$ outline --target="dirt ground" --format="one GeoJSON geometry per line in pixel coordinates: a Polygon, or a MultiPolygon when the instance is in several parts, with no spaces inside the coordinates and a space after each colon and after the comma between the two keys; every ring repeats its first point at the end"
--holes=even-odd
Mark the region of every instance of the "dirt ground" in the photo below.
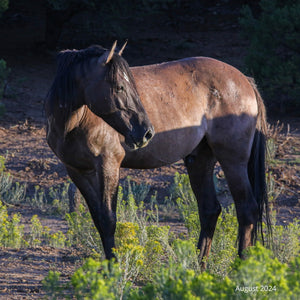
{"type": "MultiPolygon", "coordinates": [[[[5,58],[11,70],[3,102],[6,108],[6,113],[0,120],[0,155],[6,156],[6,168],[14,177],[15,181],[26,183],[28,195],[33,192],[35,184],[47,188],[64,182],[68,179],[64,168],[48,147],[45,138],[45,132],[43,108],[43,101],[53,78],[55,69],[53,56],[49,53],[36,55],[25,53],[19,54],[4,53],[3,58],[5,58]]],[[[158,27],[148,31],[146,37],[145,28],[138,28],[134,39],[128,46],[124,55],[131,65],[144,64],[197,55],[208,56],[219,59],[241,68],[247,45],[247,41],[241,39],[237,26],[226,22],[225,26],[221,26],[205,31],[199,31],[191,25],[192,21],[187,19],[180,31],[172,30],[161,32],[158,27]]],[[[80,263],[84,253],[73,249],[56,249],[49,247],[34,248],[17,250],[11,249],[0,249],[0,299],[40,299],[43,295],[41,288],[41,281],[47,274],[50,269],[61,271],[64,277],[68,277],[80,263]]],[[[281,223],[286,223],[300,216],[300,158],[300,119],[286,117],[281,120],[285,125],[283,132],[290,128],[288,136],[282,137],[281,150],[279,154],[280,165],[273,166],[272,171],[275,176],[277,184],[283,188],[274,205],[281,223]]],[[[184,172],[184,167],[182,161],[171,166],[152,170],[121,170],[121,181],[130,175],[133,180],[149,184],[161,195],[165,194],[176,171],[184,172]]],[[[44,222],[59,229],[65,225],[63,220],[49,219],[44,222]]],[[[271,123],[276,123],[277,118],[271,116],[271,123]]],[[[111,45],[103,44],[108,47],[111,45]]]]}

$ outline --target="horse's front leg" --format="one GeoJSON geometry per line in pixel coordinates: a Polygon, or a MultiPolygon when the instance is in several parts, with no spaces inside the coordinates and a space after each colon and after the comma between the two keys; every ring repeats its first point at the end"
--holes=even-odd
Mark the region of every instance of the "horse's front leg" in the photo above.
{"type": "Polygon", "coordinates": [[[111,259],[114,255],[112,250],[115,246],[114,236],[116,227],[116,216],[117,196],[117,192],[119,180],[119,164],[115,163],[110,163],[109,167],[105,163],[99,167],[92,171],[82,171],[71,168],[67,168],[68,174],[78,188],[85,199],[90,211],[92,218],[97,229],[100,234],[106,258],[111,259]]]}

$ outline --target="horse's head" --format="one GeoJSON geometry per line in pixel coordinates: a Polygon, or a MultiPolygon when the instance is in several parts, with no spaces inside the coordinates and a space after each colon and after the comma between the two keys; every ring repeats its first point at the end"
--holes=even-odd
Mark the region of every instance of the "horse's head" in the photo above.
{"type": "Polygon", "coordinates": [[[111,49],[103,54],[98,60],[96,66],[85,81],[85,101],[91,111],[100,117],[121,134],[125,137],[125,142],[132,150],[146,146],[153,136],[154,132],[153,126],[149,120],[138,94],[133,76],[126,61],[121,56],[126,44],[122,48],[119,52],[115,52],[116,41],[111,49]]]}

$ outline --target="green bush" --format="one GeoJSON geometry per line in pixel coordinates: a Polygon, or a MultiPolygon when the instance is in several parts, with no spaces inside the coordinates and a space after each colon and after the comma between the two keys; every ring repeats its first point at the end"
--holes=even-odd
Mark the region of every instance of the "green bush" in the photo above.
{"type": "Polygon", "coordinates": [[[300,271],[299,267],[300,259],[299,257],[294,258],[289,265],[279,262],[273,255],[271,251],[266,249],[258,243],[255,247],[250,248],[247,253],[247,260],[236,259],[230,266],[232,270],[228,277],[223,278],[217,275],[206,272],[200,274],[190,269],[183,268],[182,264],[171,262],[169,268],[162,268],[160,272],[152,283],[148,284],[140,290],[135,290],[131,295],[135,299],[297,299],[300,295],[300,285],[299,281],[300,271]]]}
{"type": "MultiPolygon", "coordinates": [[[[300,299],[300,256],[296,257],[288,264],[279,262],[268,249],[258,243],[247,251],[247,260],[236,259],[230,266],[232,271],[224,278],[208,272],[201,273],[186,267],[185,262],[170,260],[169,265],[161,267],[154,277],[152,282],[148,282],[144,287],[135,287],[129,282],[120,290],[124,270],[119,265],[113,262],[97,262],[90,258],[73,275],[69,284],[60,283],[59,273],[51,272],[43,281],[44,287],[49,295],[54,299],[68,295],[77,299],[133,299],[138,300],[167,299],[189,299],[193,300],[204,299],[300,299]]],[[[180,253],[192,254],[194,246],[188,243],[179,243],[180,253]]]]}
{"type": "Polygon", "coordinates": [[[2,156],[0,156],[0,200],[6,204],[14,204],[22,202],[25,196],[26,188],[26,184],[21,184],[18,182],[13,183],[13,178],[9,173],[5,171],[5,164],[6,158],[2,156]]]}
{"type": "Polygon", "coordinates": [[[69,284],[65,285],[60,283],[60,274],[54,271],[50,271],[48,276],[43,281],[43,285],[49,299],[65,299],[70,297],[70,293],[77,299],[95,299],[99,300],[120,299],[126,299],[130,289],[131,285],[129,282],[121,290],[120,287],[122,280],[122,271],[119,265],[113,262],[109,262],[106,260],[102,262],[96,261],[90,258],[76,271],[75,271],[69,284]]]}
{"type": "MultiPolygon", "coordinates": [[[[7,67],[6,62],[2,59],[0,59],[0,101],[3,96],[4,91],[6,83],[8,72],[9,74],[9,70],[7,67]]],[[[0,116],[4,114],[5,110],[5,108],[4,104],[0,102],[0,112],[0,116]]],[[[1,0],[0,1],[0,18],[1,16],[1,0]]]]}
{"type": "Polygon", "coordinates": [[[103,250],[99,234],[95,227],[90,214],[84,206],[80,204],[77,212],[67,213],[66,216],[66,220],[68,224],[68,228],[67,237],[69,241],[70,245],[83,247],[84,249],[89,250],[95,251],[101,255],[99,256],[103,256],[103,250]]]}
{"type": "Polygon", "coordinates": [[[4,90],[7,78],[8,72],[9,74],[9,68],[8,70],[7,65],[5,61],[6,60],[0,59],[0,97],[4,96],[3,95],[4,90]]]}
{"type": "Polygon", "coordinates": [[[7,10],[9,5],[9,0],[0,0],[0,17],[1,17],[3,12],[7,10]]]}
{"type": "Polygon", "coordinates": [[[294,221],[285,226],[279,225],[273,226],[273,240],[271,245],[271,249],[273,250],[275,257],[277,257],[280,262],[287,263],[293,258],[300,255],[300,241],[299,237],[300,229],[300,221],[294,218],[294,221]]]}
{"type": "Polygon", "coordinates": [[[1,247],[5,247],[20,248],[22,244],[23,240],[23,232],[24,226],[20,224],[20,218],[21,218],[20,214],[15,214],[10,217],[7,212],[7,208],[0,200],[0,245],[1,247]]]}
{"type": "Polygon", "coordinates": [[[261,12],[257,19],[253,14],[250,8],[247,5],[242,11],[242,15],[240,22],[244,36],[250,40],[250,44],[245,62],[249,73],[253,75],[265,93],[267,102],[269,106],[281,104],[281,108],[288,108],[291,106],[300,105],[299,97],[300,91],[300,71],[299,67],[300,63],[300,0],[291,1],[271,0],[263,0],[260,2],[261,12]]]}

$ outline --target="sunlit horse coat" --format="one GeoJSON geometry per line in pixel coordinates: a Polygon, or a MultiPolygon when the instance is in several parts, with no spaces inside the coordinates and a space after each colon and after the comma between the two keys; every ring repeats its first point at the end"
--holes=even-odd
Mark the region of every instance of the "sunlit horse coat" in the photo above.
{"type": "Polygon", "coordinates": [[[221,208],[216,196],[213,180],[213,171],[216,161],[220,162],[229,185],[236,207],[239,224],[239,254],[252,243],[257,224],[261,224],[263,211],[267,206],[265,178],[265,145],[266,121],[264,104],[252,79],[246,77],[234,67],[214,59],[203,57],[195,57],[159,64],[129,68],[127,63],[121,56],[123,49],[117,54],[115,44],[110,51],[97,46],[83,50],[63,51],[58,58],[58,70],[45,105],[48,123],[47,130],[47,140],[52,149],[65,165],[70,176],[83,195],[88,205],[95,224],[101,236],[107,258],[111,258],[116,224],[116,199],[120,167],[135,168],[154,168],[173,163],[181,159],[185,161],[192,187],[198,202],[201,230],[199,241],[200,257],[208,256],[215,227],[221,208]]]}

